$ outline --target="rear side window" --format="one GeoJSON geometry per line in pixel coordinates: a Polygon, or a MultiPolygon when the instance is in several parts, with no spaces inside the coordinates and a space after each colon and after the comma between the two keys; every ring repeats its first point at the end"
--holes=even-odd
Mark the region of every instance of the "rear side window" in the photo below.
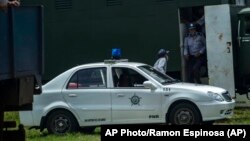
{"type": "Polygon", "coordinates": [[[70,80],[67,86],[67,89],[76,89],[93,88],[106,88],[107,86],[106,68],[93,68],[89,69],[84,69],[80,70],[73,75],[70,80]]]}

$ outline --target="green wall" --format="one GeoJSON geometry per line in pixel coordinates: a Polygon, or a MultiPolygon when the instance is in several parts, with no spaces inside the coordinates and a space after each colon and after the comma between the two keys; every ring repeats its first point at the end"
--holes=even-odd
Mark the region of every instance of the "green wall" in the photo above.
{"type": "Polygon", "coordinates": [[[181,67],[179,34],[178,15],[178,7],[183,7],[198,6],[206,4],[219,4],[221,0],[22,0],[22,5],[44,5],[45,27],[45,79],[50,79],[62,72],[76,65],[92,62],[99,62],[104,60],[110,58],[112,48],[117,47],[122,49],[122,57],[134,61],[143,62],[152,65],[156,59],[156,53],[160,48],[164,48],[170,50],[170,57],[168,70],[172,72],[180,71],[181,67]]]}

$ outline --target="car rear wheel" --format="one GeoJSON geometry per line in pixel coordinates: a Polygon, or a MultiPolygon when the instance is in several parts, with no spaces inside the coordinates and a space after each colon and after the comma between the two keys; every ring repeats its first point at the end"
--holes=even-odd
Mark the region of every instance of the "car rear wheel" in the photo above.
{"type": "Polygon", "coordinates": [[[48,116],[47,124],[47,128],[49,133],[58,134],[64,134],[68,132],[72,132],[77,131],[78,127],[77,121],[76,120],[73,115],[69,112],[64,110],[58,110],[56,111],[55,111],[48,116]]]}
{"type": "Polygon", "coordinates": [[[173,107],[173,108],[170,112],[170,116],[169,118],[170,124],[179,125],[189,125],[200,124],[201,122],[201,117],[199,113],[199,112],[196,107],[191,104],[187,103],[180,103],[173,107]]]}

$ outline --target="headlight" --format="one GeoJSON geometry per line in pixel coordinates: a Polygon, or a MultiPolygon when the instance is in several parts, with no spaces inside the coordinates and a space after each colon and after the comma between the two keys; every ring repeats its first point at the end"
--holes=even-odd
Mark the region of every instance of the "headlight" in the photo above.
{"type": "Polygon", "coordinates": [[[223,97],[220,95],[216,93],[209,91],[208,90],[208,95],[214,100],[222,102],[223,101],[224,101],[223,97]]]}

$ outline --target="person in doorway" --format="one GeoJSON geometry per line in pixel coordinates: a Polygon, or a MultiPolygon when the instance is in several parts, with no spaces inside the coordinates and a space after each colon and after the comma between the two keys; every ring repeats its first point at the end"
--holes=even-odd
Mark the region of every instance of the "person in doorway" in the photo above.
{"type": "Polygon", "coordinates": [[[206,48],[205,43],[205,39],[202,33],[198,33],[196,30],[196,25],[192,23],[188,25],[188,35],[185,37],[184,42],[184,56],[186,60],[187,68],[187,76],[188,82],[201,84],[200,75],[200,69],[205,59],[205,52],[206,48]]]}
{"type": "Polygon", "coordinates": [[[3,9],[7,7],[8,6],[16,6],[16,7],[20,6],[20,0],[0,0],[0,8],[3,9]]]}
{"type": "Polygon", "coordinates": [[[157,57],[158,55],[158,58],[154,65],[154,68],[160,72],[164,74],[166,74],[167,70],[167,62],[169,58],[168,55],[169,51],[167,51],[164,49],[160,49],[158,52],[157,57]]]}

